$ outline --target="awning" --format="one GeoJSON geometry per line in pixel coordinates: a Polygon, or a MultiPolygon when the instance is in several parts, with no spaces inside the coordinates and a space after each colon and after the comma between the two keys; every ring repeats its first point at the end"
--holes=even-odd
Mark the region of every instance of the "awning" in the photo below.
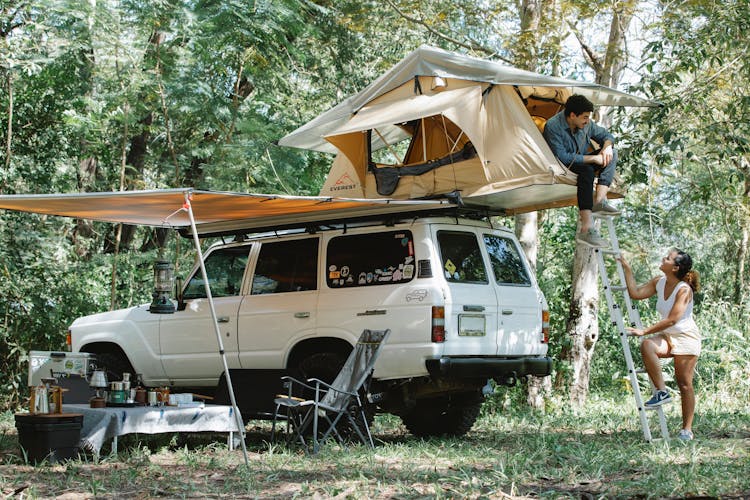
{"type": "Polygon", "coordinates": [[[190,220],[186,211],[182,209],[185,202],[185,194],[189,192],[198,235],[223,234],[244,230],[269,230],[292,226],[407,212],[449,208],[456,206],[445,200],[427,201],[359,200],[343,198],[291,196],[203,191],[190,188],[137,191],[57,194],[0,195],[0,209],[5,209],[115,223],[177,228],[189,228],[190,220]]]}

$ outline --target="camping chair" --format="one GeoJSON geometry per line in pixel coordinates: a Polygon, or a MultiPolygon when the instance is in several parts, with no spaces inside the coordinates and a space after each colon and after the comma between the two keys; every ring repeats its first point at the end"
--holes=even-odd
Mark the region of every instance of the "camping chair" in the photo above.
{"type": "Polygon", "coordinates": [[[343,426],[348,425],[362,442],[374,449],[374,445],[362,402],[359,394],[360,390],[368,384],[381,348],[391,330],[364,330],[357,343],[334,381],[330,384],[313,377],[304,382],[288,376],[281,377],[289,393],[282,395],[278,395],[275,400],[276,408],[272,430],[272,441],[274,440],[276,419],[287,419],[287,443],[298,441],[309,451],[306,435],[312,439],[313,455],[318,452],[320,443],[332,436],[340,443],[344,445],[343,426]],[[313,394],[311,399],[295,397],[301,390],[313,394]],[[319,438],[322,422],[324,429],[319,438]]]}

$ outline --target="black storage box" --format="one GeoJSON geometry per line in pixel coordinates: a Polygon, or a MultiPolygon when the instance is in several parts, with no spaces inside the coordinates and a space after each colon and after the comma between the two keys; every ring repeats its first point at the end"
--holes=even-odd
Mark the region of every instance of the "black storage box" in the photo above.
{"type": "Polygon", "coordinates": [[[45,460],[50,463],[54,463],[68,459],[75,458],[77,454],[83,420],[83,414],[15,414],[15,423],[18,433],[19,444],[25,451],[29,461],[34,463],[41,462],[45,460]]]}

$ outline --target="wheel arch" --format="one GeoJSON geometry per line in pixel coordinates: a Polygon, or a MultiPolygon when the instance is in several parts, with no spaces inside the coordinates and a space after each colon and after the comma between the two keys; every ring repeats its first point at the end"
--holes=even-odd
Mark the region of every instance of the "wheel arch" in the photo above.
{"type": "Polygon", "coordinates": [[[108,355],[120,357],[129,367],[133,375],[135,375],[133,364],[121,346],[113,342],[92,342],[81,347],[79,352],[86,352],[98,355],[108,355]]]}
{"type": "Polygon", "coordinates": [[[299,342],[291,349],[287,358],[286,366],[287,370],[293,369],[303,359],[312,354],[324,352],[332,352],[340,354],[347,357],[353,349],[353,345],[345,339],[334,337],[316,337],[305,339],[299,342]]]}

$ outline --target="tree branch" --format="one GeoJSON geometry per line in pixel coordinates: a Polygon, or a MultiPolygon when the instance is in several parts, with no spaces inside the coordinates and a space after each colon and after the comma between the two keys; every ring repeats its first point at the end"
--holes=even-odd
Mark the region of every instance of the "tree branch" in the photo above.
{"type": "Polygon", "coordinates": [[[410,22],[423,27],[431,33],[449,42],[472,51],[483,52],[489,56],[496,57],[509,65],[513,63],[511,61],[498,55],[496,51],[490,48],[475,42],[469,43],[464,42],[439,31],[420,19],[410,16],[405,13],[391,0],[385,0],[397,13],[401,17],[410,22]]]}
{"type": "Polygon", "coordinates": [[[576,37],[582,49],[584,56],[592,67],[596,75],[601,75],[603,67],[602,62],[602,56],[596,53],[584,40],[582,35],[575,25],[568,20],[568,25],[576,37]]]}

